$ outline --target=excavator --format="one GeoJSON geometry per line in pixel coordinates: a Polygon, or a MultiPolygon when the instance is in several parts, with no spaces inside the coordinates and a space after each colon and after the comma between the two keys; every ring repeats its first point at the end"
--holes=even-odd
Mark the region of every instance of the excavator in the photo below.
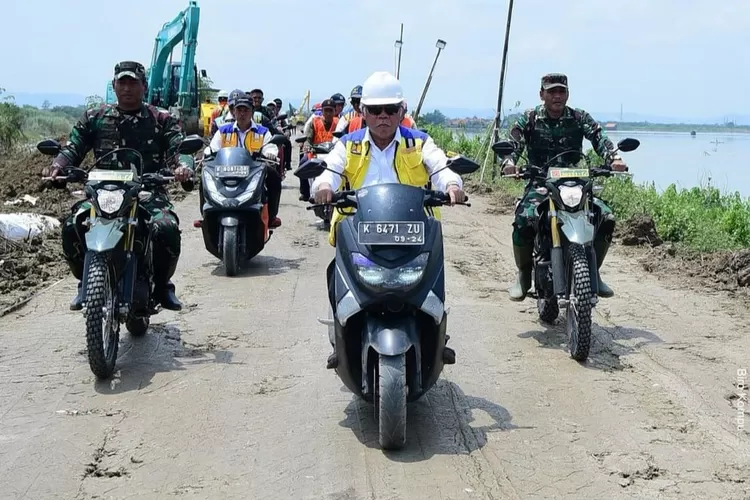
{"type": "MultiPolygon", "coordinates": [[[[187,8],[181,12],[172,20],[164,24],[156,37],[150,66],[147,70],[148,89],[145,98],[147,103],[169,110],[174,116],[181,120],[186,134],[208,135],[211,113],[218,104],[209,102],[199,103],[198,78],[198,67],[194,64],[200,13],[196,0],[190,0],[187,8]],[[182,56],[179,62],[172,62],[172,50],[182,42],[182,56]]],[[[109,105],[117,101],[111,80],[107,86],[106,101],[109,105]]],[[[205,70],[201,70],[200,74],[204,79],[207,75],[205,70]]]]}

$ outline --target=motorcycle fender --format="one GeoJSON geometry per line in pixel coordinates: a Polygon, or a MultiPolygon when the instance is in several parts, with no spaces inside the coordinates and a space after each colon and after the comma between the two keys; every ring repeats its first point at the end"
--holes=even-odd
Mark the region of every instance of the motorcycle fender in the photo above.
{"type": "Polygon", "coordinates": [[[587,220],[583,211],[572,213],[558,210],[557,214],[558,218],[562,223],[562,231],[567,238],[572,243],[582,245],[592,242],[594,237],[594,226],[587,220]]]}
{"type": "Polygon", "coordinates": [[[394,356],[406,353],[413,346],[418,346],[420,342],[414,317],[395,316],[395,317],[367,315],[365,329],[365,341],[363,345],[363,361],[366,362],[368,350],[372,347],[379,355],[394,356]]]}
{"type": "Polygon", "coordinates": [[[225,227],[234,227],[239,225],[239,220],[235,217],[230,217],[226,216],[228,217],[222,217],[221,221],[221,225],[225,227]]]}
{"type": "Polygon", "coordinates": [[[86,245],[89,250],[97,252],[103,252],[114,249],[118,245],[124,234],[122,230],[124,224],[119,220],[109,220],[98,218],[95,224],[91,226],[85,235],[86,245]]]}

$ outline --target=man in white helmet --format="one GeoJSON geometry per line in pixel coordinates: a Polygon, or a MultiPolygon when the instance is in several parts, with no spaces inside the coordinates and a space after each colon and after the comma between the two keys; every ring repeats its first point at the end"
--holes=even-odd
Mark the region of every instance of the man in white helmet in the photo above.
{"type": "MultiPolygon", "coordinates": [[[[447,158],[445,154],[426,133],[399,125],[404,116],[402,85],[394,76],[387,72],[376,72],[365,81],[362,88],[361,107],[366,127],[343,136],[326,159],[328,169],[346,175],[352,189],[384,183],[400,183],[421,187],[428,184],[430,175],[446,166],[447,158]]],[[[444,169],[432,178],[432,188],[444,192],[450,197],[451,205],[463,202],[465,198],[461,176],[448,169],[444,169]]],[[[330,203],[334,192],[341,185],[341,176],[326,171],[314,180],[311,191],[317,203],[330,203]]],[[[329,300],[334,311],[336,306],[334,298],[334,281],[335,259],[327,268],[329,300]]],[[[335,247],[335,234],[338,222],[345,216],[338,211],[333,212],[328,242],[335,247]]],[[[328,359],[327,368],[335,367],[337,363],[335,349],[328,359]]],[[[435,210],[435,217],[439,219],[439,211],[435,210]]]]}

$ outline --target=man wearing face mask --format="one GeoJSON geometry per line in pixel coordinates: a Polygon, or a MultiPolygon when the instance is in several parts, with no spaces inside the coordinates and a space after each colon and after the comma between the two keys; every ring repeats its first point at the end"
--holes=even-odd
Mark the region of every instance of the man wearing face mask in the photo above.
{"type": "MultiPolygon", "coordinates": [[[[526,148],[528,163],[541,168],[555,156],[571,149],[582,153],[583,138],[588,139],[599,156],[615,171],[626,171],[627,167],[618,154],[614,153],[615,147],[597,121],[584,110],[567,106],[569,95],[567,75],[555,73],[542,76],[540,94],[543,104],[528,110],[517,119],[510,132],[510,138],[517,148],[503,163],[503,174],[514,175],[518,170],[515,164],[526,148]]],[[[546,197],[529,189],[517,206],[512,238],[514,258],[518,269],[517,281],[509,290],[511,300],[522,301],[531,287],[532,273],[532,254],[535,234],[533,225],[537,205],[546,197]]],[[[600,268],[610,246],[615,223],[612,210],[599,199],[594,197],[594,211],[601,220],[594,243],[597,263],[600,268]]],[[[613,290],[598,277],[599,297],[610,297],[614,295],[613,290]]],[[[565,156],[557,159],[564,168],[565,156]]]]}
{"type": "MultiPolygon", "coordinates": [[[[441,169],[432,179],[433,189],[445,192],[450,197],[451,205],[465,201],[462,180],[459,175],[446,168],[447,158],[445,154],[426,133],[399,125],[403,117],[403,90],[399,81],[388,72],[376,72],[363,83],[361,103],[366,127],[343,136],[325,160],[328,169],[346,175],[352,189],[386,183],[399,183],[422,187],[428,184],[430,175],[441,169]]],[[[317,203],[330,203],[334,192],[341,184],[341,176],[326,170],[312,182],[311,190],[317,203]]],[[[334,280],[335,260],[331,260],[327,270],[329,300],[334,311],[336,307],[334,296],[334,280]]],[[[345,216],[334,210],[329,236],[329,243],[335,246],[335,235],[338,222],[345,216]]],[[[335,350],[328,358],[327,366],[331,368],[337,365],[335,350]]]]}

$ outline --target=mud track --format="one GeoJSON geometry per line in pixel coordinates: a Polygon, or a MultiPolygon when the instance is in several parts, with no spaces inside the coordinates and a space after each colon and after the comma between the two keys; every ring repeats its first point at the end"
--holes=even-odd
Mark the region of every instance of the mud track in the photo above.
{"type": "Polygon", "coordinates": [[[506,291],[513,277],[509,216],[491,213],[489,199],[473,196],[473,207],[444,209],[451,344],[457,351],[457,364],[447,367],[435,389],[409,408],[408,448],[398,453],[380,452],[371,409],[348,393],[325,363],[329,348],[326,329],[314,319],[326,313],[324,270],[333,253],[311,215],[296,200],[296,177],[286,180],[281,214],[284,224],[244,275],[227,279],[217,261],[205,251],[199,231],[189,224],[197,215],[196,192],[177,205],[183,225],[183,254],[175,281],[186,308],[181,313],[162,312],[145,339],[123,338],[116,377],[109,383],[96,383],[85,360],[82,314],[67,311],[75,283],[69,278],[33,299],[27,306],[0,319],[0,494],[5,499],[169,498],[190,495],[195,498],[310,499],[564,498],[577,499],[741,499],[750,496],[750,439],[746,428],[738,429],[738,402],[747,399],[737,370],[750,368],[747,336],[750,313],[722,294],[700,293],[645,273],[637,262],[615,249],[608,258],[604,277],[618,295],[600,301],[595,317],[595,340],[589,362],[579,365],[566,354],[563,327],[539,324],[533,301],[510,303],[506,291]]]}

